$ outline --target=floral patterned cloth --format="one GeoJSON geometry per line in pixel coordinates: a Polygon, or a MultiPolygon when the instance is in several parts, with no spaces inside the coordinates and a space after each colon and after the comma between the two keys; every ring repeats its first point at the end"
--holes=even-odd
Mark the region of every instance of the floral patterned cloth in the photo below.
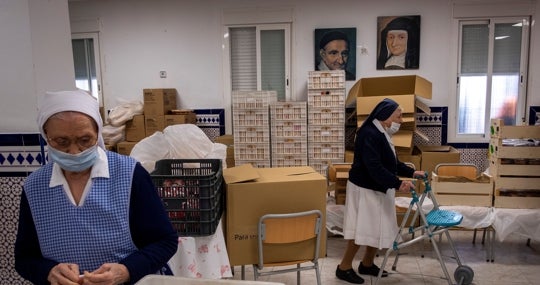
{"type": "Polygon", "coordinates": [[[179,237],[178,242],[178,248],[177,253],[170,259],[169,264],[175,276],[210,279],[218,279],[232,277],[232,272],[225,243],[221,220],[215,233],[209,236],[193,237],[179,237]]]}

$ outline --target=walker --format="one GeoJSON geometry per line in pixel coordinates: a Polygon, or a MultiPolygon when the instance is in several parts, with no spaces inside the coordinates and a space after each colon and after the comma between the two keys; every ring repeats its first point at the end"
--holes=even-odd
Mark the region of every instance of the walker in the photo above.
{"type": "MultiPolygon", "coordinates": [[[[404,216],[400,226],[399,231],[393,243],[393,247],[387,250],[375,283],[377,285],[381,277],[389,256],[394,251],[399,251],[399,249],[404,248],[417,242],[429,239],[438,258],[445,276],[449,285],[453,285],[452,281],[442,257],[434,236],[445,234],[458,265],[454,273],[454,278],[459,285],[470,285],[474,277],[474,273],[471,267],[462,264],[455,248],[454,244],[448,231],[449,228],[460,224],[464,216],[456,212],[440,209],[433,193],[426,173],[425,177],[419,177],[425,184],[425,190],[419,198],[415,190],[411,190],[412,200],[404,216]],[[413,239],[405,242],[400,242],[402,232],[413,209],[416,208],[411,224],[408,228],[409,234],[412,234],[413,239]],[[433,201],[434,208],[426,214],[422,209],[422,205],[426,196],[433,201]],[[417,219],[419,214],[421,219],[421,225],[415,228],[414,223],[417,219]],[[414,232],[421,231],[422,235],[414,238],[414,232]]],[[[397,254],[391,270],[396,270],[399,254],[397,254]]]]}

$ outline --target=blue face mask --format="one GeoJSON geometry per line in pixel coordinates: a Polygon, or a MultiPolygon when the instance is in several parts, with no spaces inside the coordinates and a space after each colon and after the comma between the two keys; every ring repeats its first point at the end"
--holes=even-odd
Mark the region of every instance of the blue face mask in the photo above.
{"type": "Polygon", "coordinates": [[[79,153],[75,154],[71,154],[60,151],[55,149],[51,147],[48,148],[48,153],[53,162],[57,163],[62,169],[73,172],[79,172],[87,169],[93,166],[98,157],[97,145],[96,145],[79,153]]]}

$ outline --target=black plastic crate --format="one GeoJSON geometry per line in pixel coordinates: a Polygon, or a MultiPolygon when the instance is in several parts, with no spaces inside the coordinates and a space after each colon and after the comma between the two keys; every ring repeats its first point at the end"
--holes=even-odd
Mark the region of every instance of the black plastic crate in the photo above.
{"type": "Polygon", "coordinates": [[[177,232],[179,236],[205,236],[214,234],[219,222],[224,207],[223,190],[222,162],[218,159],[167,159],[157,161],[155,169],[151,174],[153,182],[160,197],[161,197],[170,220],[177,232]]]}

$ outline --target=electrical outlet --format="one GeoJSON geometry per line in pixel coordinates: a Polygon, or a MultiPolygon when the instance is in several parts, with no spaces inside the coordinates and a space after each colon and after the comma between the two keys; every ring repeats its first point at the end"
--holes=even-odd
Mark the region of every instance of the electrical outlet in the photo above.
{"type": "Polygon", "coordinates": [[[166,78],[167,76],[167,72],[165,71],[160,71],[160,78],[166,78]]]}

